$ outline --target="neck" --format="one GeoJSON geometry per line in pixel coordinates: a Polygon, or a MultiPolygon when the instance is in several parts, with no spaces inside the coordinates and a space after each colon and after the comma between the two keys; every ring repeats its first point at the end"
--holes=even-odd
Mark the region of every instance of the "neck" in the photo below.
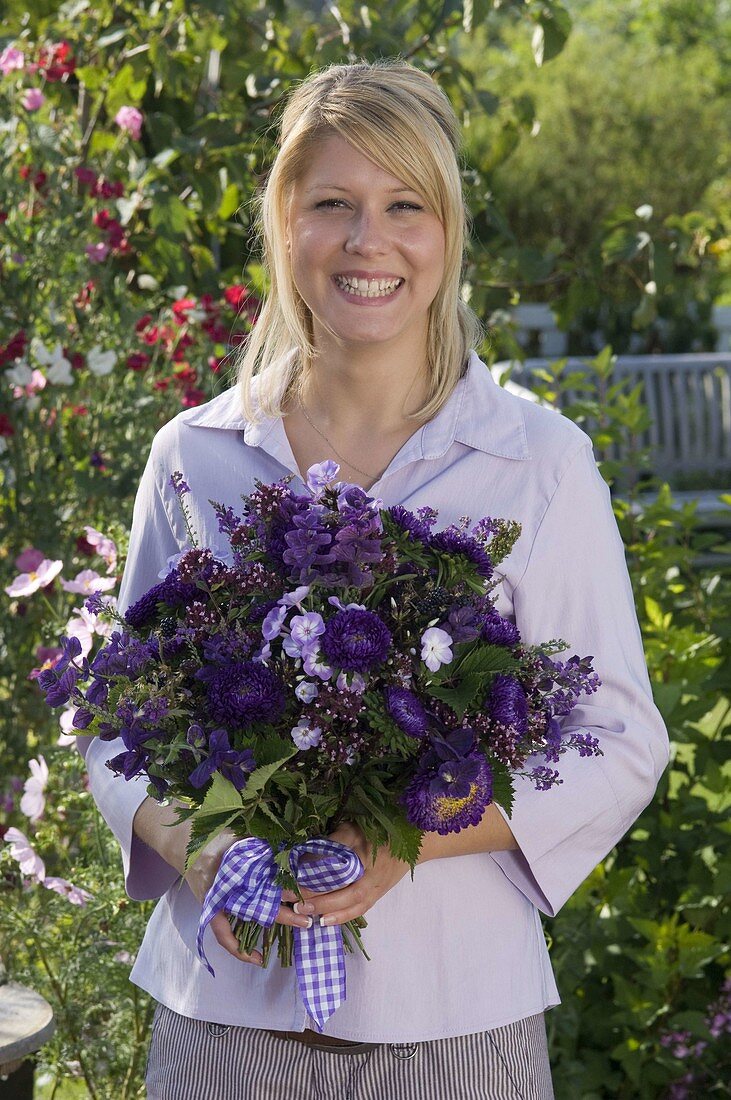
{"type": "MultiPolygon", "coordinates": [[[[312,363],[304,389],[304,401],[309,411],[318,417],[323,427],[337,425],[342,437],[365,425],[372,434],[386,434],[403,430],[410,416],[425,403],[429,390],[425,349],[419,356],[411,349],[366,346],[359,348],[351,346],[347,348],[327,348],[312,363]]],[[[417,422],[411,422],[415,431],[417,422]]]]}

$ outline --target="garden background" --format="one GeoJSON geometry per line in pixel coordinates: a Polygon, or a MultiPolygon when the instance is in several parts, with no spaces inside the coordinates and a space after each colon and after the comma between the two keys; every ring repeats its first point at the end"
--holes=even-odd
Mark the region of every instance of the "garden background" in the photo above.
{"type": "MultiPolygon", "coordinates": [[[[57,1034],[38,1055],[37,1096],[139,1097],[151,1006],[126,977],[150,908],[125,899],[117,848],[89,797],[70,733],[70,716],[47,712],[34,681],[40,668],[56,659],[59,632],[74,632],[88,648],[99,625],[81,606],[86,591],[117,591],[136,486],[154,431],[182,408],[203,402],[229,385],[236,346],[250,327],[265,280],[250,223],[249,199],[269,160],[278,105],[291,83],[326,63],[401,54],[435,75],[464,123],[464,179],[475,226],[463,290],[491,333],[480,353],[490,362],[520,353],[510,309],[523,301],[550,302],[574,352],[587,358],[579,379],[559,363],[541,382],[544,395],[578,381],[586,397],[566,411],[580,422],[596,421],[595,442],[632,441],[646,416],[638,393],[611,383],[612,352],[692,351],[715,347],[711,308],[731,302],[730,74],[731,10],[718,0],[437,0],[383,4],[238,0],[204,3],[69,0],[67,4],[5,0],[0,43],[0,580],[0,753],[0,954],[9,977],[42,991],[57,1014],[57,1034]]],[[[615,499],[657,702],[669,727],[674,757],[655,798],[629,834],[545,928],[564,1003],[547,1017],[558,1098],[728,1096],[731,987],[728,977],[728,733],[731,712],[728,546],[719,532],[702,528],[692,506],[674,511],[671,490],[661,485],[654,504],[615,499]]],[[[601,469],[611,484],[617,470],[607,461],[601,469]]]]}

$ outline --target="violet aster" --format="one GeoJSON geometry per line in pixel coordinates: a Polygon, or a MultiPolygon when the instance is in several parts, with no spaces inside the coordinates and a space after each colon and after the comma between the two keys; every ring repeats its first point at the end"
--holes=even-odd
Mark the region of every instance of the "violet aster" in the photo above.
{"type": "Polygon", "coordinates": [[[398,726],[407,734],[415,738],[421,738],[425,735],[428,725],[428,716],[419,699],[411,692],[406,689],[391,686],[385,688],[384,693],[387,710],[398,726]]]}
{"type": "Polygon", "coordinates": [[[451,527],[430,536],[430,545],[435,549],[447,552],[451,555],[459,554],[465,557],[475,565],[477,573],[484,578],[489,579],[493,576],[493,565],[489,556],[479,544],[476,539],[455,527],[451,527]]]}
{"type": "Polygon", "coordinates": [[[520,634],[518,628],[493,608],[489,613],[482,627],[481,636],[482,640],[494,645],[511,646],[517,645],[520,641],[520,634]]]}
{"type": "Polygon", "coordinates": [[[476,751],[465,758],[445,761],[435,770],[419,770],[408,785],[401,799],[406,808],[407,819],[420,829],[445,835],[478,824],[492,799],[492,774],[489,764],[482,753],[476,751]]]}
{"type": "Polygon", "coordinates": [[[388,515],[400,530],[413,537],[425,542],[429,540],[430,536],[430,524],[401,505],[395,505],[388,509],[388,515]]]}
{"type": "Polygon", "coordinates": [[[390,632],[378,615],[368,610],[348,610],[337,613],[327,624],[325,631],[320,639],[321,648],[329,664],[343,671],[351,671],[365,673],[386,660],[392,639],[390,632]]]}
{"type": "Polygon", "coordinates": [[[514,676],[502,674],[498,674],[495,678],[485,703],[485,708],[490,717],[505,726],[514,728],[522,736],[527,731],[528,711],[528,702],[523,688],[514,676]]]}
{"type": "Polygon", "coordinates": [[[255,723],[272,724],[277,722],[285,709],[286,701],[284,686],[275,674],[264,665],[248,660],[200,669],[196,674],[196,678],[204,682],[210,715],[213,720],[233,728],[248,727],[255,723]]]}

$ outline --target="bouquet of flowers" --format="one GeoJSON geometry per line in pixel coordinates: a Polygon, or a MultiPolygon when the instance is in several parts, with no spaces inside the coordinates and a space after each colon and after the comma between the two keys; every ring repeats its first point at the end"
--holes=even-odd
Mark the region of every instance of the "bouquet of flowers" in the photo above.
{"type": "MultiPolygon", "coordinates": [[[[361,943],[362,918],[337,928],[294,929],[273,922],[284,890],[332,889],[356,880],[364,870],[353,850],[325,839],[344,820],[360,825],[374,852],[383,844],[414,870],[424,832],[452,833],[478,823],[493,800],[510,812],[515,776],[526,776],[541,790],[562,782],[555,765],[563,753],[601,754],[596,738],[585,732],[563,735],[559,719],[570,713],[580,695],[594,692],[600,684],[589,657],[555,660],[565,641],[523,646],[519,630],[495,609],[496,570],[521,532],[512,520],[485,518],[436,530],[437,512],[384,506],[358,486],[337,481],[338,465],[330,460],[310,468],[302,496],[284,479],[244,495],[241,514],[212,501],[226,552],[198,545],[185,499],[190,490],[179,471],[171,476],[192,545],[170,562],[163,578],[128,609],[92,660],[82,658],[75,638],[63,639],[63,659],[37,679],[50,705],[75,704],[74,728],[110,741],[121,736],[125,749],[107,765],[128,780],[143,772],[153,798],[179,800],[181,818],[192,818],[190,861],[212,837],[227,827],[242,839],[228,851],[204,906],[199,937],[215,911],[227,909],[244,952],[261,942],[265,964],[275,943],[283,966],[295,960],[302,979],[306,952],[321,963],[325,941],[338,958],[361,943]]],[[[104,611],[104,597],[94,593],[86,603],[95,614],[104,611]]]]}

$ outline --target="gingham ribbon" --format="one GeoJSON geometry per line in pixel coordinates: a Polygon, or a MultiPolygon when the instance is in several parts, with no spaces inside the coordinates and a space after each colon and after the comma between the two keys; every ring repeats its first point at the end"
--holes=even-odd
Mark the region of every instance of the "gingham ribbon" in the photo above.
{"type": "MultiPolygon", "coordinates": [[[[253,836],[234,843],[225,853],[214,882],[205,899],[197,934],[198,954],[210,973],[215,976],[203,946],[204,932],[213,916],[223,909],[243,920],[254,920],[264,927],[272,926],[281,905],[282,889],[275,884],[277,868],[270,844],[253,836]]],[[[346,997],[346,977],[342,934],[339,926],[321,927],[316,917],[310,929],[294,927],[294,952],[298,986],[306,1009],[320,1031],[346,997]]],[[[340,889],[358,880],[364,873],[363,865],[354,851],[341,843],[321,838],[316,838],[294,846],[290,854],[291,871],[300,886],[317,893],[340,889]],[[302,859],[305,854],[317,855],[319,860],[310,862],[302,859]]]]}

